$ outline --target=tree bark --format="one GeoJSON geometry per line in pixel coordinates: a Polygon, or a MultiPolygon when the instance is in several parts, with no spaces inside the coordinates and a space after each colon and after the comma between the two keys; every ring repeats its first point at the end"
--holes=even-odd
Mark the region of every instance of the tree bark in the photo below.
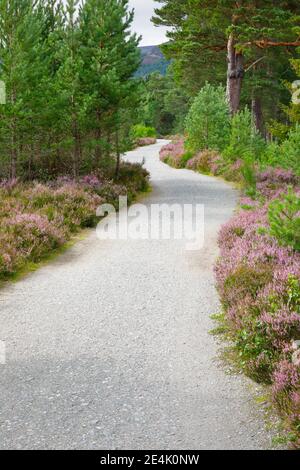
{"type": "MultiPolygon", "coordinates": [[[[10,137],[11,142],[10,157],[10,178],[12,179],[16,178],[17,174],[18,151],[17,148],[17,138],[16,119],[15,115],[13,115],[11,120],[10,127],[11,136],[10,137]]],[[[14,88],[11,95],[11,103],[12,107],[14,107],[16,100],[16,92],[14,88]]]]}
{"type": "Polygon", "coordinates": [[[261,135],[264,135],[264,131],[263,116],[261,98],[256,96],[252,98],[252,110],[253,122],[255,126],[255,128],[259,131],[261,135]]]}
{"type": "Polygon", "coordinates": [[[95,132],[97,142],[95,150],[95,169],[98,169],[102,158],[102,148],[101,141],[102,137],[101,120],[101,113],[98,109],[96,113],[97,119],[97,123],[96,134],[95,132]]]}
{"type": "Polygon", "coordinates": [[[120,165],[121,154],[120,156],[119,136],[119,130],[117,130],[116,133],[116,154],[117,158],[116,165],[115,173],[115,177],[116,181],[119,177],[120,165]]]}
{"type": "Polygon", "coordinates": [[[244,58],[242,53],[236,51],[235,46],[235,42],[233,34],[230,34],[228,41],[228,60],[227,83],[227,98],[231,114],[233,115],[237,113],[239,109],[243,78],[244,78],[244,58]]]}
{"type": "Polygon", "coordinates": [[[17,175],[17,164],[18,156],[17,158],[16,138],[16,131],[15,124],[13,121],[11,128],[11,160],[10,177],[11,179],[15,179],[17,175]]]}
{"type": "Polygon", "coordinates": [[[79,128],[77,121],[77,117],[75,116],[73,117],[72,130],[74,142],[73,167],[73,175],[76,179],[77,175],[78,177],[81,160],[81,142],[79,128]]]}

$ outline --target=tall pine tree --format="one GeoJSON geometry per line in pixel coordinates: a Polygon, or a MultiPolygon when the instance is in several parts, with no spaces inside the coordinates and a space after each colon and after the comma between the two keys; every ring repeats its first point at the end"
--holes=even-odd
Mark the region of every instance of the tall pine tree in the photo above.
{"type": "MultiPolygon", "coordinates": [[[[156,15],[153,20],[155,24],[162,24],[172,28],[169,34],[170,42],[163,47],[168,56],[177,59],[182,77],[186,66],[188,73],[191,68],[194,74],[186,74],[203,84],[203,78],[207,81],[213,74],[218,81],[220,74],[220,61],[225,71],[227,55],[227,93],[230,109],[233,114],[239,109],[242,87],[245,75],[248,70],[262,70],[257,66],[265,64],[266,68],[271,64],[270,56],[272,50],[283,47],[286,53],[291,53],[300,44],[299,23],[300,5],[295,1],[279,1],[275,3],[270,0],[245,1],[217,0],[155,0],[161,4],[161,8],[156,9],[156,15]]],[[[256,91],[253,95],[253,109],[259,111],[256,91]]]]}
{"type": "Polygon", "coordinates": [[[134,76],[140,62],[140,55],[137,47],[139,39],[129,31],[134,15],[128,9],[128,0],[86,0],[81,6],[77,0],[0,0],[0,80],[6,84],[7,104],[0,107],[0,177],[49,178],[59,174],[70,174],[74,176],[97,169],[101,166],[116,164],[118,173],[120,152],[124,149],[131,124],[134,120],[133,112],[139,100],[137,81],[134,76]]]}

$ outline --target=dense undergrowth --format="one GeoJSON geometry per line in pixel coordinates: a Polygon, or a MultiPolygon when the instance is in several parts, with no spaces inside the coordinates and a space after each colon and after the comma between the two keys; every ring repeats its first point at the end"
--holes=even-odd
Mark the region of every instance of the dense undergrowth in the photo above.
{"type": "Polygon", "coordinates": [[[185,150],[184,140],[179,138],[161,149],[161,160],[177,168],[186,168],[204,173],[223,177],[228,180],[238,182],[244,190],[239,209],[231,220],[223,226],[219,235],[220,256],[215,267],[217,285],[223,308],[222,320],[225,324],[228,334],[234,345],[239,364],[246,374],[257,381],[271,385],[272,398],[290,427],[295,445],[300,446],[300,348],[300,246],[300,178],[293,171],[271,167],[262,170],[258,163],[252,166],[244,159],[238,159],[233,162],[220,155],[217,151],[205,150],[193,156],[185,150]]]}
{"type": "Polygon", "coordinates": [[[157,140],[156,138],[152,137],[142,137],[144,138],[139,138],[135,140],[135,146],[140,147],[155,144],[157,140]]]}
{"type": "Polygon", "coordinates": [[[258,381],[272,385],[272,398],[297,434],[300,430],[300,356],[297,342],[300,338],[300,261],[299,244],[300,188],[299,183],[291,173],[283,170],[270,170],[258,175],[258,187],[256,199],[245,197],[241,199],[241,208],[237,213],[222,229],[219,236],[219,243],[221,254],[215,268],[218,289],[224,310],[226,322],[237,350],[240,365],[248,375],[258,381]]]}
{"type": "Polygon", "coordinates": [[[18,272],[29,262],[37,262],[62,245],[82,228],[92,227],[97,223],[96,208],[103,203],[111,203],[118,209],[118,197],[126,194],[130,204],[139,191],[145,191],[148,187],[148,173],[138,164],[121,163],[119,178],[115,181],[96,173],[78,178],[63,177],[46,182],[22,182],[16,179],[12,180],[1,180],[0,188],[0,279],[4,279],[18,272]]]}
{"type": "Polygon", "coordinates": [[[130,139],[133,144],[133,146],[138,147],[150,145],[155,144],[157,139],[156,140],[157,136],[156,130],[152,127],[146,126],[142,124],[138,124],[134,126],[133,127],[130,134],[130,139]]]}

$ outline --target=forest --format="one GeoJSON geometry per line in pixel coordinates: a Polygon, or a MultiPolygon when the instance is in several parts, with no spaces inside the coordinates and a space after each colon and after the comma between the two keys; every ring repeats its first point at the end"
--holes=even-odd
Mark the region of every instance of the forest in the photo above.
{"type": "Polygon", "coordinates": [[[140,61],[137,36],[129,34],[129,26],[132,21],[132,14],[127,11],[126,2],[109,1],[105,2],[87,1],[79,9],[79,1],[71,0],[65,4],[59,1],[40,1],[22,0],[18,1],[2,1],[0,5],[0,32],[1,80],[5,83],[7,96],[6,105],[1,107],[1,176],[13,178],[17,176],[27,179],[52,177],[61,174],[69,174],[74,176],[91,171],[108,161],[111,154],[119,152],[118,139],[122,148],[124,133],[132,121],[132,114],[137,97],[135,80],[130,80],[137,69],[140,61]]]}
{"type": "Polygon", "coordinates": [[[139,191],[146,190],[148,186],[148,173],[141,166],[121,163],[121,153],[131,147],[135,138],[133,127],[137,122],[136,113],[141,101],[140,81],[134,77],[140,65],[139,38],[129,30],[134,16],[128,8],[126,1],[110,0],[105,1],[89,0],[82,4],[77,0],[62,1],[50,0],[6,0],[0,2],[0,44],[2,96],[0,107],[0,185],[1,199],[0,218],[1,222],[0,241],[0,275],[3,279],[17,272],[29,262],[35,262],[62,245],[81,228],[93,226],[96,222],[96,209],[103,201],[117,205],[119,195],[127,195],[130,202],[139,191]]]}

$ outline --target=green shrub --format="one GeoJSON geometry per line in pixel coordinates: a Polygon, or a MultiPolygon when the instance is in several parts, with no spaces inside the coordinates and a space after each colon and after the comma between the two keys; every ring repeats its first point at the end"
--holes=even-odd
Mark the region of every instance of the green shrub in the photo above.
{"type": "Polygon", "coordinates": [[[280,145],[276,142],[272,142],[267,145],[266,145],[264,153],[261,160],[261,164],[262,168],[273,167],[280,166],[280,151],[281,153],[280,145]]]}
{"type": "Polygon", "coordinates": [[[241,168],[241,172],[243,179],[245,187],[245,191],[247,195],[251,197],[255,197],[256,193],[256,187],[257,183],[256,178],[256,174],[255,169],[250,157],[248,156],[247,158],[246,156],[242,167],[241,168]]]}
{"type": "Polygon", "coordinates": [[[149,173],[142,165],[138,163],[134,164],[126,162],[122,162],[121,166],[120,166],[118,183],[119,183],[126,187],[134,193],[146,191],[149,187],[149,173]]]}
{"type": "Polygon", "coordinates": [[[150,137],[156,138],[157,134],[155,129],[153,127],[149,127],[142,124],[138,124],[132,127],[131,136],[133,140],[141,138],[150,137]]]}
{"type": "Polygon", "coordinates": [[[194,155],[192,151],[187,151],[182,155],[181,160],[182,164],[182,168],[185,168],[187,163],[188,163],[189,160],[193,158],[193,154],[194,155]]]}
{"type": "Polygon", "coordinates": [[[288,136],[288,139],[284,141],[280,147],[280,152],[279,156],[280,160],[280,166],[286,169],[292,169],[300,177],[300,125],[297,125],[296,128],[291,131],[288,136]]]}
{"type": "Polygon", "coordinates": [[[252,159],[259,160],[265,150],[266,145],[264,140],[257,131],[253,127],[251,114],[248,108],[245,108],[244,110],[238,113],[232,118],[231,123],[230,143],[223,153],[223,156],[231,161],[235,161],[239,159],[244,159],[245,157],[250,155],[252,159]]]}
{"type": "Polygon", "coordinates": [[[224,149],[228,144],[230,125],[230,118],[228,106],[226,99],[225,92],[222,86],[215,87],[207,83],[200,91],[193,103],[187,116],[185,124],[185,128],[188,136],[187,141],[187,145],[188,149],[194,152],[209,149],[220,151],[224,149]]]}
{"type": "Polygon", "coordinates": [[[237,161],[233,163],[223,159],[223,160],[220,161],[219,168],[219,174],[221,174],[224,179],[233,182],[242,182],[243,178],[242,173],[242,169],[244,162],[241,160],[237,160],[237,161]]]}
{"type": "Polygon", "coordinates": [[[205,174],[216,173],[215,171],[218,167],[219,155],[216,151],[208,150],[204,150],[188,161],[187,168],[192,170],[201,172],[205,174]]]}
{"type": "Polygon", "coordinates": [[[270,227],[270,234],[275,237],[281,245],[290,246],[296,251],[300,251],[300,199],[299,195],[290,190],[283,198],[277,199],[270,204],[268,215],[270,227]]]}
{"type": "Polygon", "coordinates": [[[235,271],[230,274],[225,280],[224,285],[223,301],[225,306],[228,307],[232,306],[236,301],[237,296],[241,299],[245,298],[247,296],[251,296],[251,298],[255,299],[259,290],[269,282],[272,280],[273,274],[270,265],[264,265],[262,264],[255,267],[251,267],[246,264],[240,264],[235,271]]]}
{"type": "Polygon", "coordinates": [[[272,136],[279,140],[281,142],[287,139],[290,129],[289,125],[279,122],[273,119],[271,119],[267,126],[268,131],[270,132],[272,136]]]}
{"type": "Polygon", "coordinates": [[[286,139],[281,144],[275,143],[271,143],[267,145],[261,162],[263,167],[273,166],[273,167],[277,166],[288,170],[292,170],[296,175],[300,176],[300,127],[298,124],[294,129],[290,131],[286,139]]]}

